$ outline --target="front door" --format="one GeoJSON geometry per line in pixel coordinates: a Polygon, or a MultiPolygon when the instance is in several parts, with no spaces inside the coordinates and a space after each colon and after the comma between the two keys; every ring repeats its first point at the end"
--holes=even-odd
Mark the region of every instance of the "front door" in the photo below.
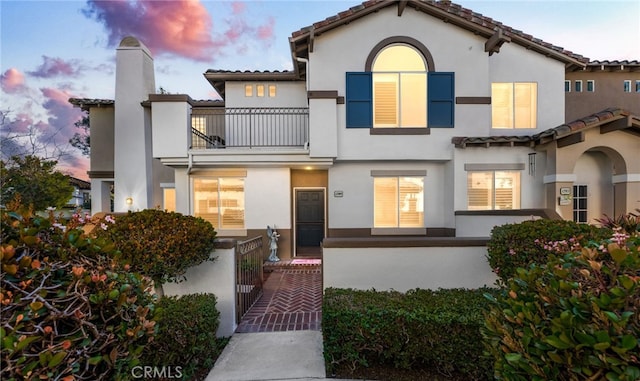
{"type": "Polygon", "coordinates": [[[324,190],[295,190],[296,206],[295,214],[296,220],[296,255],[310,255],[315,256],[321,253],[320,246],[324,237],[325,221],[325,215],[324,190]]]}

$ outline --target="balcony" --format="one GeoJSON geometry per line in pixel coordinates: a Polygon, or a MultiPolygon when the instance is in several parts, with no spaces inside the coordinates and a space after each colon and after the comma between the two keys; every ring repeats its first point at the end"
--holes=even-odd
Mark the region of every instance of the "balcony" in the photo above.
{"type": "Polygon", "coordinates": [[[242,148],[246,149],[275,147],[280,148],[305,148],[309,142],[309,108],[214,108],[200,109],[194,108],[191,117],[191,150],[208,149],[242,148]]]}

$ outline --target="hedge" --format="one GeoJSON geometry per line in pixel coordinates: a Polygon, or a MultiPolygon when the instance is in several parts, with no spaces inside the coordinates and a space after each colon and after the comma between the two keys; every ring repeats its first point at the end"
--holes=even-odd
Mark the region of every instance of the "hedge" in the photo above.
{"type": "Polygon", "coordinates": [[[444,375],[466,379],[490,379],[493,373],[491,360],[483,356],[482,337],[480,331],[489,302],[483,295],[498,293],[493,289],[466,290],[462,289],[412,290],[404,294],[395,291],[383,292],[327,288],[323,303],[323,323],[324,351],[327,375],[346,370],[352,374],[362,367],[386,367],[416,370],[425,369],[434,370],[444,375]]]}

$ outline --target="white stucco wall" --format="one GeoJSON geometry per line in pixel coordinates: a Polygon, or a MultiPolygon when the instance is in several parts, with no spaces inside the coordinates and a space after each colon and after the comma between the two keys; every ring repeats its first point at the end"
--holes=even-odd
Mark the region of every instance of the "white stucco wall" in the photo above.
{"type": "Polygon", "coordinates": [[[529,154],[536,151],[526,147],[496,147],[486,148],[468,147],[464,149],[456,149],[454,162],[455,190],[455,197],[454,206],[455,210],[468,210],[467,195],[467,177],[468,171],[465,170],[465,164],[495,164],[499,165],[510,164],[520,164],[525,166],[520,171],[520,209],[545,208],[545,197],[543,179],[545,172],[545,162],[544,153],[536,153],[535,158],[535,175],[529,175],[529,154]]]}
{"type": "Polygon", "coordinates": [[[154,68],[153,60],[148,49],[144,46],[138,47],[125,46],[117,48],[116,59],[115,110],[115,135],[114,154],[115,188],[114,210],[118,212],[143,209],[154,207],[153,176],[150,128],[150,116],[140,103],[144,100],[148,99],[148,95],[155,92],[154,68]],[[133,204],[129,206],[124,201],[128,198],[132,198],[133,204]]]}
{"type": "Polygon", "coordinates": [[[450,288],[476,288],[494,285],[497,279],[486,259],[486,247],[447,247],[359,248],[323,248],[323,287],[348,288],[367,290],[374,288],[378,290],[394,290],[402,292],[417,288],[427,289],[450,288]]]}
{"type": "Polygon", "coordinates": [[[307,107],[307,100],[305,82],[301,81],[292,82],[270,81],[246,81],[234,82],[226,82],[225,87],[225,103],[226,107],[307,107]],[[264,85],[265,89],[265,97],[258,97],[256,93],[256,85],[264,85]],[[249,97],[245,96],[245,85],[253,85],[253,96],[249,97]],[[268,91],[269,85],[276,85],[276,97],[269,97],[268,91]]]}
{"type": "Polygon", "coordinates": [[[220,324],[216,333],[217,337],[228,337],[232,335],[237,327],[236,320],[236,271],[235,249],[217,249],[210,255],[216,259],[212,262],[203,262],[202,264],[189,268],[186,273],[186,281],[179,283],[167,283],[162,287],[166,296],[181,296],[189,294],[206,293],[211,293],[215,294],[217,298],[216,307],[220,314],[220,324]]]}
{"type": "Polygon", "coordinates": [[[544,56],[514,43],[505,43],[501,48],[500,53],[490,56],[489,75],[490,82],[534,82],[538,83],[537,112],[537,129],[499,129],[491,130],[491,135],[531,135],[547,129],[555,127],[564,123],[564,114],[565,96],[564,89],[565,67],[562,62],[544,56]]]}
{"type": "Polygon", "coordinates": [[[191,132],[189,128],[191,124],[191,107],[187,101],[182,102],[154,102],[152,108],[153,132],[152,136],[153,148],[153,154],[155,158],[170,158],[187,157],[187,151],[190,145],[191,132]]]}
{"type": "Polygon", "coordinates": [[[612,164],[608,157],[602,152],[585,152],[579,158],[575,165],[574,171],[576,178],[574,185],[587,185],[587,213],[588,223],[596,223],[595,218],[602,218],[604,213],[609,216],[613,216],[614,202],[614,193],[612,180],[613,172],[612,164]]]}
{"type": "Polygon", "coordinates": [[[418,162],[396,163],[374,162],[364,162],[360,163],[339,163],[330,168],[328,173],[329,177],[328,205],[329,209],[329,228],[373,228],[374,186],[374,179],[371,175],[371,170],[426,170],[424,181],[424,211],[425,227],[454,227],[445,225],[448,218],[447,213],[453,214],[452,206],[447,204],[445,195],[451,191],[450,185],[446,184],[445,167],[443,163],[418,162]],[[342,191],[342,197],[334,197],[334,191],[342,191]]]}
{"type": "Polygon", "coordinates": [[[245,225],[247,229],[266,229],[266,226],[275,226],[281,229],[291,229],[290,172],[288,168],[248,168],[245,182],[245,225]]]}
{"type": "Polygon", "coordinates": [[[479,216],[467,215],[457,215],[455,219],[456,233],[456,237],[490,237],[492,229],[497,226],[508,224],[522,223],[523,221],[540,219],[540,217],[532,215],[527,216],[503,215],[498,216],[494,215],[483,215],[479,216]]]}

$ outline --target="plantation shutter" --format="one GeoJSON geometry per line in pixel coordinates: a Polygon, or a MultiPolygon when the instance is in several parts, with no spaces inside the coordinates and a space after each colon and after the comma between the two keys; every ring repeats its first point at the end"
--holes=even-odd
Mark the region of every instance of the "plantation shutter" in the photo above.
{"type": "Polygon", "coordinates": [[[373,124],[372,93],[372,72],[346,72],[346,128],[371,128],[373,124]]]}
{"type": "Polygon", "coordinates": [[[374,86],[375,102],[375,114],[374,121],[376,126],[390,126],[394,127],[398,125],[398,119],[397,112],[398,108],[397,101],[398,97],[397,92],[397,82],[375,82],[374,86]]]}
{"type": "Polygon", "coordinates": [[[398,227],[398,177],[392,177],[386,178],[384,177],[377,178],[374,178],[374,227],[398,227]]]}
{"type": "Polygon", "coordinates": [[[427,81],[428,107],[427,113],[428,119],[428,127],[433,128],[450,128],[454,127],[454,113],[455,95],[454,72],[429,72],[427,81]]]}

